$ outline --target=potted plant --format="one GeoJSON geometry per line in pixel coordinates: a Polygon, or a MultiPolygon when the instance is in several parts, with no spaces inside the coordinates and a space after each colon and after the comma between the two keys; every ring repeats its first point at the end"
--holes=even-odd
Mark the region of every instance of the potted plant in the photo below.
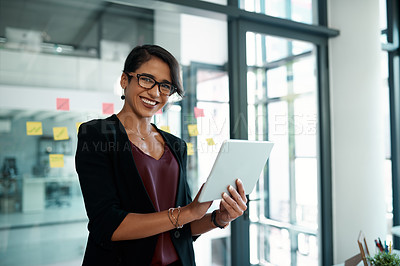
{"type": "Polygon", "coordinates": [[[396,266],[400,265],[400,257],[396,254],[391,254],[391,252],[379,252],[373,257],[367,257],[367,260],[374,266],[396,266]]]}

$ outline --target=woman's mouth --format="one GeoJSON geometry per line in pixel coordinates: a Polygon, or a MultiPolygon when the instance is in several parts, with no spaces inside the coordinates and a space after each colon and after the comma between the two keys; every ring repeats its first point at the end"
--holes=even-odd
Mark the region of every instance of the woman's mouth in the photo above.
{"type": "Polygon", "coordinates": [[[159,102],[151,100],[146,98],[140,97],[140,98],[142,101],[143,102],[148,105],[153,106],[154,106],[159,102]]]}

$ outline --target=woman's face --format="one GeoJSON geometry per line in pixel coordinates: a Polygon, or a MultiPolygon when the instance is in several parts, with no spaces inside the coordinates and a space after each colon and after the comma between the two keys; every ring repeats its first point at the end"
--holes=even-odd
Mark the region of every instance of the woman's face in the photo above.
{"type": "Polygon", "coordinates": [[[144,118],[151,117],[167,103],[169,96],[161,94],[157,83],[153,88],[149,89],[144,88],[139,85],[136,74],[144,74],[151,77],[158,82],[167,82],[171,83],[171,78],[169,66],[163,61],[157,57],[153,56],[150,60],[142,64],[136,71],[131,73],[132,75],[131,81],[128,83],[127,75],[123,73],[121,77],[121,85],[125,90],[125,105],[128,105],[129,109],[140,118],[144,118]]]}

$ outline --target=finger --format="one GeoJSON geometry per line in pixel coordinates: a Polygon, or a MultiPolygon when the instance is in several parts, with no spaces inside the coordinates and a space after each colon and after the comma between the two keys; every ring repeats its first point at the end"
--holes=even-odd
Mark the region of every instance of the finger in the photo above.
{"type": "Polygon", "coordinates": [[[236,202],[240,208],[240,209],[245,210],[247,209],[246,203],[235,189],[231,186],[229,186],[228,189],[232,197],[236,202]]]}
{"type": "Polygon", "coordinates": [[[226,209],[224,205],[223,205],[221,201],[220,200],[219,208],[221,212],[225,211],[226,209]]]}
{"type": "Polygon", "coordinates": [[[238,216],[238,215],[232,207],[223,199],[221,199],[221,205],[224,206],[225,210],[225,212],[229,221],[236,219],[238,216]]]}
{"type": "Polygon", "coordinates": [[[223,199],[226,204],[226,206],[224,203],[225,208],[227,209],[231,216],[239,216],[243,214],[243,211],[235,200],[232,199],[228,194],[224,192],[223,195],[223,199]]]}
{"type": "Polygon", "coordinates": [[[242,181],[239,179],[236,180],[237,190],[245,203],[247,203],[247,199],[244,187],[242,181]]]}

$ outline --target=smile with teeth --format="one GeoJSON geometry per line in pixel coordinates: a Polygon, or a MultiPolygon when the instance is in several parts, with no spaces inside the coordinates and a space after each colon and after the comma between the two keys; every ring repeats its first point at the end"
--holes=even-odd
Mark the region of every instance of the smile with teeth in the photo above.
{"type": "Polygon", "coordinates": [[[144,98],[141,97],[141,100],[145,103],[150,105],[154,105],[152,106],[156,105],[157,102],[156,101],[152,101],[148,99],[144,98]]]}

